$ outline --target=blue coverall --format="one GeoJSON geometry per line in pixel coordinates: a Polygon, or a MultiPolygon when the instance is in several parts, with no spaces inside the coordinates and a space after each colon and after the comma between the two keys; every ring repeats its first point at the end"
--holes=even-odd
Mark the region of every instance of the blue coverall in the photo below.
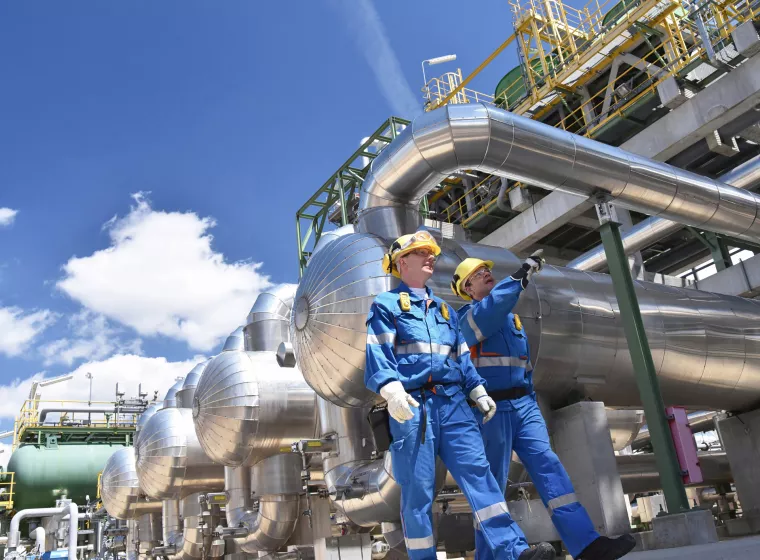
{"type": "Polygon", "coordinates": [[[390,417],[392,440],[391,450],[394,476],[401,487],[402,519],[408,554],[412,560],[436,559],[436,549],[432,521],[436,456],[440,456],[467,498],[482,529],[482,541],[497,560],[515,560],[528,547],[524,534],[509,515],[503,493],[490,471],[475,416],[464,395],[483,383],[472,364],[468,348],[459,330],[456,313],[427,289],[429,300],[417,296],[402,282],[398,288],[377,296],[368,314],[365,378],[365,385],[376,393],[390,381],[400,381],[407,392],[419,402],[420,408],[412,408],[414,418],[401,424],[390,417]],[[410,310],[402,310],[399,297],[403,291],[410,295],[410,310]],[[419,432],[422,424],[424,436],[419,432]]]}
{"type": "MultiPolygon", "coordinates": [[[[593,541],[599,537],[584,507],[578,502],[570,479],[559,459],[550,446],[547,428],[536,401],[532,380],[532,368],[526,332],[512,311],[528,281],[509,277],[496,284],[487,297],[464,306],[458,310],[461,331],[471,349],[471,355],[478,372],[488,383],[489,394],[497,401],[497,411],[490,423],[479,422],[489,463],[502,492],[506,490],[507,478],[513,448],[523,463],[570,554],[576,557],[593,541]],[[497,400],[496,392],[514,388],[524,388],[527,395],[511,400],[497,400]]],[[[481,531],[476,530],[476,560],[489,560],[493,558],[481,531]]]]}

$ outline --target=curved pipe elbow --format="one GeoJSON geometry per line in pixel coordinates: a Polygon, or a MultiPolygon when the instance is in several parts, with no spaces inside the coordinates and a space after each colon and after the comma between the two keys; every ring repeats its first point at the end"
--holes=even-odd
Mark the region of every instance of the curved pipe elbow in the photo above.
{"type": "Polygon", "coordinates": [[[390,453],[386,452],[384,457],[355,466],[342,465],[325,474],[325,480],[330,491],[331,500],[342,513],[354,523],[360,526],[373,526],[383,522],[400,522],[400,509],[401,489],[392,474],[392,462],[390,453]]]}
{"type": "Polygon", "coordinates": [[[298,495],[265,495],[260,498],[258,512],[248,511],[239,518],[239,523],[249,531],[245,537],[236,538],[235,541],[242,551],[249,554],[253,554],[263,551],[275,551],[284,546],[293,533],[300,515],[300,499],[298,495]]]}

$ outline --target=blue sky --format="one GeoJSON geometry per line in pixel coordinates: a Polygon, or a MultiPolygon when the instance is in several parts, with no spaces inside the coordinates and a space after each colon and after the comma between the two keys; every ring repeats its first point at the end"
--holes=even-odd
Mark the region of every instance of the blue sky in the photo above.
{"type": "MultiPolygon", "coordinates": [[[[502,0],[420,2],[357,0],[262,2],[253,0],[11,1],[0,3],[0,210],[0,257],[0,429],[7,427],[28,391],[30,378],[76,372],[75,381],[49,388],[42,398],[83,398],[85,370],[95,372],[95,396],[110,397],[116,379],[131,389],[137,382],[162,391],[176,375],[185,374],[200,357],[214,354],[222,337],[243,320],[258,292],[270,283],[297,282],[294,212],[355,149],[359,141],[392,114],[408,117],[421,109],[421,60],[455,52],[458,62],[431,68],[429,75],[461,67],[467,74],[512,32],[509,4],[502,0]]],[[[491,93],[499,78],[517,63],[512,48],[475,81],[475,89],[491,93]]]]}

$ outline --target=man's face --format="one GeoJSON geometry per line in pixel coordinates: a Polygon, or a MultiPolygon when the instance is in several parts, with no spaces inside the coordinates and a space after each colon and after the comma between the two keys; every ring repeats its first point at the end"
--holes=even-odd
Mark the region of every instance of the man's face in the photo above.
{"type": "Polygon", "coordinates": [[[490,269],[486,266],[482,265],[469,277],[465,284],[464,289],[465,293],[471,296],[474,300],[479,301],[488,295],[495,284],[495,280],[491,273],[490,269]]]}
{"type": "Polygon", "coordinates": [[[433,274],[436,258],[433,252],[427,248],[419,248],[413,250],[399,258],[398,266],[403,281],[411,287],[423,287],[433,274]]]}

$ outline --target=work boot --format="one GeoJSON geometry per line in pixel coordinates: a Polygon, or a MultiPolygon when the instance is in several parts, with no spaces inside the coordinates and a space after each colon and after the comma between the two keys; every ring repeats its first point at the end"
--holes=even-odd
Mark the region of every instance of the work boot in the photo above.
{"type": "Polygon", "coordinates": [[[615,538],[609,538],[604,536],[600,536],[584,549],[578,557],[578,560],[616,560],[626,555],[634,548],[636,543],[634,537],[628,533],[615,538]]]}
{"type": "Polygon", "coordinates": [[[556,554],[554,547],[548,543],[542,542],[532,548],[527,549],[520,554],[518,560],[555,560],[556,554]]]}

